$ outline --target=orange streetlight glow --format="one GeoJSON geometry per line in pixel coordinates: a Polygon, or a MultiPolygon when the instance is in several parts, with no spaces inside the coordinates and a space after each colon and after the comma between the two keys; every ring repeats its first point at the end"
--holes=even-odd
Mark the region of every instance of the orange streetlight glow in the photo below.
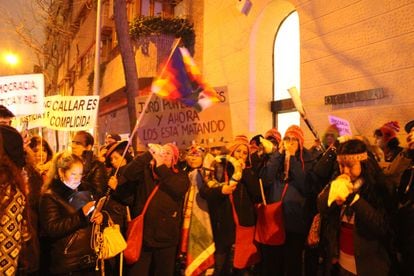
{"type": "Polygon", "coordinates": [[[17,55],[12,53],[6,53],[4,57],[5,62],[11,66],[14,66],[18,64],[19,63],[19,59],[17,55]]]}

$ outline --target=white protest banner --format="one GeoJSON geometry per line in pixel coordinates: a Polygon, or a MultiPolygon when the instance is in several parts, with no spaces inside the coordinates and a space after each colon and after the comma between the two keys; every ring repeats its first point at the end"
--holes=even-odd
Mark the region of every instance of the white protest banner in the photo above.
{"type": "MultiPolygon", "coordinates": [[[[185,148],[191,145],[193,141],[207,146],[207,141],[215,140],[216,141],[230,141],[232,138],[231,116],[230,111],[227,87],[219,87],[215,88],[220,99],[220,103],[215,104],[201,112],[197,112],[194,108],[188,107],[183,104],[162,99],[154,95],[148,105],[137,132],[140,148],[144,147],[149,143],[157,143],[162,144],[170,142],[175,142],[179,148],[185,148]]],[[[140,114],[143,110],[144,104],[148,96],[142,96],[137,98],[137,113],[140,114]]]]}
{"type": "Polygon", "coordinates": [[[340,137],[341,136],[348,135],[352,135],[352,133],[350,125],[348,121],[344,119],[335,116],[329,115],[328,116],[329,123],[334,125],[338,128],[340,137]]]}
{"type": "Polygon", "coordinates": [[[45,97],[45,112],[43,118],[43,122],[45,127],[56,130],[75,131],[82,130],[86,130],[94,127],[96,121],[99,104],[99,96],[56,96],[45,97]]]}
{"type": "Polygon", "coordinates": [[[32,129],[42,127],[44,126],[43,118],[43,114],[35,114],[33,115],[29,115],[18,117],[15,118],[14,123],[15,124],[12,124],[16,129],[21,130],[24,124],[26,123],[27,129],[32,129]]]}
{"type": "Polygon", "coordinates": [[[25,75],[19,75],[0,77],[0,105],[4,105],[6,107],[17,116],[35,114],[42,114],[44,111],[43,98],[44,100],[44,76],[41,74],[29,74],[25,75]]]}

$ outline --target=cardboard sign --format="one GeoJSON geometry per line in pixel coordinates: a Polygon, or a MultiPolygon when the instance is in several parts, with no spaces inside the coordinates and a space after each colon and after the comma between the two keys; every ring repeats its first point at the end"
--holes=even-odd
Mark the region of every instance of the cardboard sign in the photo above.
{"type": "MultiPolygon", "coordinates": [[[[219,87],[215,89],[220,97],[221,102],[215,104],[199,113],[194,108],[186,106],[178,102],[174,102],[163,99],[153,95],[146,109],[138,128],[137,135],[139,142],[139,148],[143,148],[149,143],[154,143],[163,144],[171,142],[175,142],[179,148],[185,148],[191,145],[193,141],[208,146],[206,141],[228,141],[232,139],[232,133],[231,118],[227,88],[225,87],[219,87]]],[[[143,110],[147,96],[137,97],[137,113],[140,114],[143,110]]]]}
{"type": "Polygon", "coordinates": [[[41,74],[30,74],[26,75],[20,75],[0,77],[0,105],[3,105],[16,115],[16,116],[34,114],[42,114],[44,110],[43,100],[44,98],[44,76],[41,74]]]}
{"type": "Polygon", "coordinates": [[[43,118],[43,125],[48,128],[56,130],[75,131],[92,129],[95,125],[99,103],[99,96],[51,96],[45,98],[45,112],[43,118]]]}
{"type": "Polygon", "coordinates": [[[328,115],[328,119],[330,124],[336,125],[339,131],[339,135],[342,136],[347,135],[351,135],[352,137],[352,133],[350,125],[348,121],[344,119],[330,115],[328,115]]]}

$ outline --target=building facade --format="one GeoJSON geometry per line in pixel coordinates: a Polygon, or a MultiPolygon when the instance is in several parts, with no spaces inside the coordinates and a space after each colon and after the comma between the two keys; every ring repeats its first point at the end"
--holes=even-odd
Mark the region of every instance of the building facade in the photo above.
{"type": "MultiPolygon", "coordinates": [[[[233,135],[244,133],[251,137],[281,123],[276,119],[282,114],[292,110],[292,104],[278,104],[277,93],[278,75],[275,70],[278,54],[275,45],[281,26],[293,12],[298,16],[299,47],[298,72],[300,79],[297,84],[308,118],[321,135],[327,127],[329,115],[342,118],[350,123],[353,134],[364,135],[371,139],[374,130],[389,121],[399,121],[401,126],[413,119],[414,95],[411,91],[414,86],[413,74],[414,66],[413,46],[414,42],[414,0],[399,1],[387,0],[340,1],[336,0],[328,1],[310,0],[306,1],[268,0],[253,1],[245,0],[192,0],[175,1],[133,0],[128,2],[128,12],[130,20],[141,14],[145,15],[184,16],[194,23],[196,38],[194,57],[206,80],[214,87],[226,87],[228,92],[232,131],[233,135]]],[[[113,0],[103,1],[101,59],[104,64],[100,94],[101,98],[99,120],[101,138],[104,132],[129,133],[126,103],[122,93],[125,84],[120,56],[116,49],[117,42],[112,17],[113,0]]],[[[72,21],[80,25],[66,51],[65,60],[60,67],[59,80],[59,92],[65,95],[85,95],[92,94],[90,82],[94,57],[96,10],[92,1],[73,1],[72,21]]],[[[160,64],[168,54],[173,40],[167,37],[150,43],[145,54],[139,46],[140,41],[136,42],[136,60],[141,89],[146,90],[159,69],[160,64]]],[[[298,123],[305,129],[306,145],[311,147],[314,137],[302,120],[293,122],[298,123]]]]}

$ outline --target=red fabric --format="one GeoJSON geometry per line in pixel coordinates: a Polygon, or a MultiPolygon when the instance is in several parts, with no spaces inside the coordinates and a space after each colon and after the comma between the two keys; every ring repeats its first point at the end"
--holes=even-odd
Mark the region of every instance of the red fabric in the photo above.
{"type": "Polygon", "coordinates": [[[136,217],[128,223],[127,232],[127,246],[123,253],[127,264],[132,264],[138,261],[141,253],[142,242],[143,238],[144,224],[144,216],[150,202],[154,196],[159,187],[158,184],[153,190],[150,195],[147,199],[141,214],[136,217]]]}
{"type": "Polygon", "coordinates": [[[268,245],[280,245],[284,244],[285,240],[285,231],[283,215],[283,199],[287,190],[288,184],[286,183],[282,192],[280,201],[275,202],[267,205],[263,204],[258,205],[256,209],[257,213],[257,220],[256,225],[255,240],[260,243],[268,245]]]}
{"type": "Polygon", "coordinates": [[[246,268],[259,262],[260,260],[260,254],[257,248],[254,240],[255,234],[255,226],[241,226],[239,223],[238,216],[236,212],[233,200],[232,193],[229,197],[232,206],[233,216],[236,228],[234,255],[233,262],[233,266],[238,269],[246,268]]]}
{"type": "Polygon", "coordinates": [[[243,226],[236,224],[236,230],[235,247],[233,265],[236,268],[241,269],[246,268],[250,266],[259,262],[260,260],[260,255],[258,250],[254,242],[255,228],[254,226],[249,227],[243,226]]]}
{"type": "Polygon", "coordinates": [[[127,246],[124,252],[124,256],[127,264],[132,264],[138,261],[141,253],[142,241],[143,237],[144,219],[144,214],[141,214],[135,218],[128,223],[127,236],[127,246]]]}
{"type": "Polygon", "coordinates": [[[339,242],[340,250],[349,255],[354,255],[354,248],[353,229],[353,224],[343,223],[342,222],[340,229],[340,238],[339,242]]]}
{"type": "Polygon", "coordinates": [[[256,225],[255,240],[260,243],[268,245],[280,245],[284,243],[285,239],[285,232],[283,220],[282,201],[278,201],[267,205],[260,204],[257,208],[257,220],[256,225]]]}

